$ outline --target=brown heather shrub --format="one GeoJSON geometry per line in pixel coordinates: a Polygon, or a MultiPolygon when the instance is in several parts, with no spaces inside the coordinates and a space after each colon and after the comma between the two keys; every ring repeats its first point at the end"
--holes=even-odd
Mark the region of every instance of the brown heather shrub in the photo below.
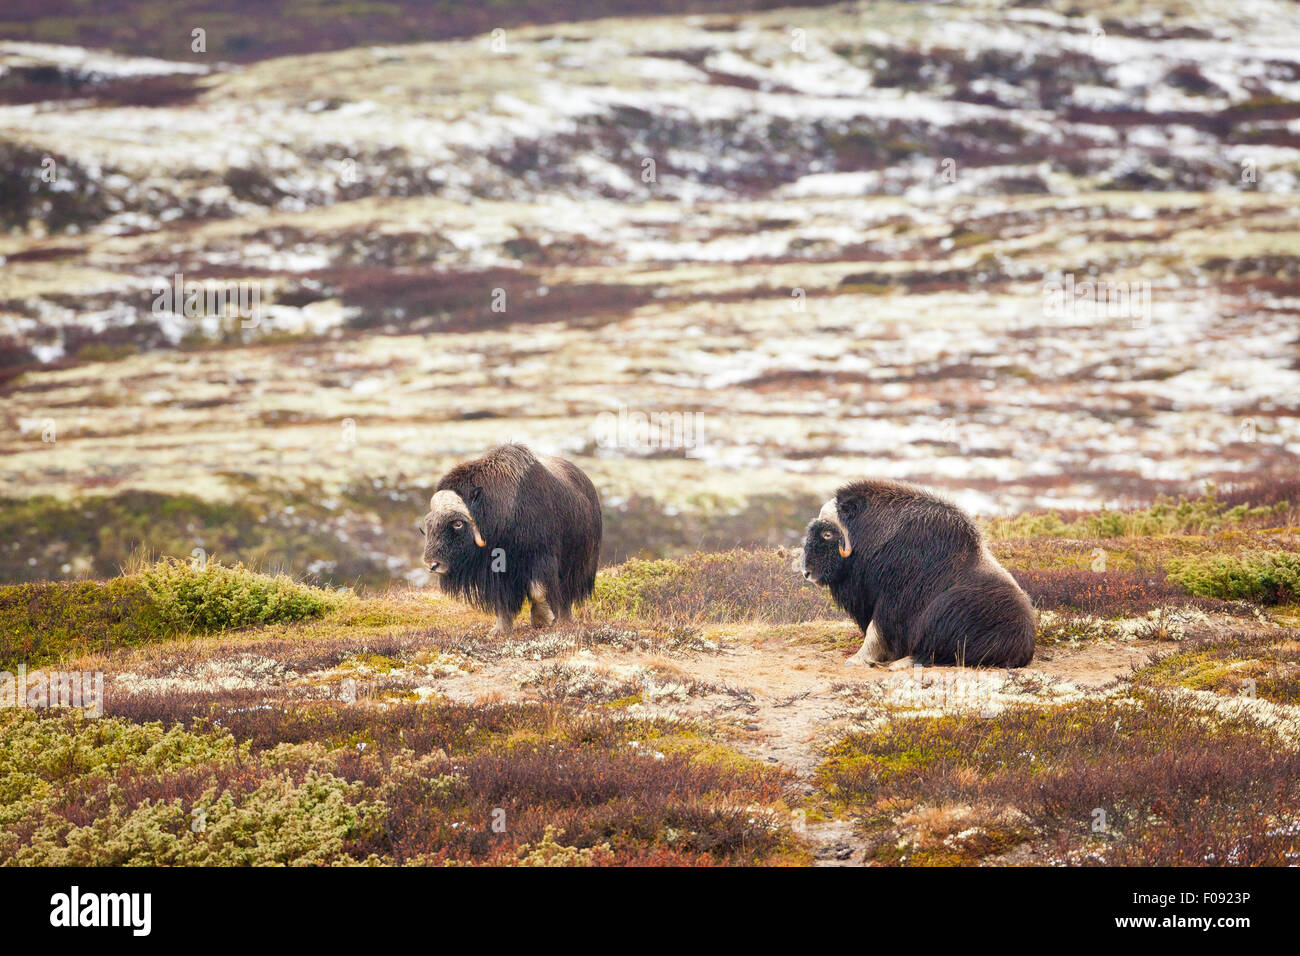
{"type": "Polygon", "coordinates": [[[1284,523],[1293,524],[1300,522],[1300,478],[1279,476],[1272,476],[1250,482],[1227,485],[1219,494],[1219,501],[1232,508],[1244,505],[1255,507],[1286,505],[1289,509],[1283,513],[1284,523]]]}
{"type": "Polygon", "coordinates": [[[176,724],[194,726],[197,722],[220,721],[228,714],[274,709],[278,711],[298,703],[293,693],[285,692],[272,694],[258,688],[238,689],[203,688],[192,690],[147,690],[128,693],[105,693],[104,715],[119,717],[139,723],[157,721],[169,726],[176,724]]]}
{"type": "Polygon", "coordinates": [[[493,746],[474,754],[437,758],[406,768],[357,752],[340,756],[340,774],[349,779],[365,779],[375,786],[389,810],[385,828],[352,848],[354,855],[374,854],[396,862],[494,861],[514,854],[520,845],[540,841],[552,827],[564,844],[580,848],[612,847],[616,858],[655,846],[697,862],[749,862],[778,850],[785,839],[771,812],[755,806],[778,803],[790,781],[786,774],[753,764],[722,763],[680,753],[657,753],[654,741],[637,747],[625,732],[574,742],[524,741],[493,746]],[[505,833],[494,832],[491,821],[504,812],[505,833]]]}
{"type": "Polygon", "coordinates": [[[598,576],[592,608],[599,615],[621,615],[691,623],[719,623],[749,621],[768,623],[791,623],[843,616],[830,599],[827,591],[808,583],[791,566],[791,559],[770,551],[737,550],[721,553],[691,555],[678,560],[630,561],[598,576]]]}
{"type": "MultiPolygon", "coordinates": [[[[560,706],[523,704],[497,705],[418,704],[393,707],[380,713],[357,707],[328,707],[314,727],[317,739],[338,747],[331,771],[376,793],[388,811],[385,826],[348,849],[353,856],[377,855],[394,863],[511,862],[519,846],[542,840],[552,826],[564,844],[580,848],[613,847],[613,862],[624,863],[653,849],[670,853],[663,862],[751,862],[782,849],[787,838],[762,808],[782,801],[792,781],[788,773],[706,747],[674,720],[618,720],[608,716],[580,715],[560,706]],[[497,808],[505,811],[506,833],[494,832],[491,825],[497,808]]],[[[287,715],[268,715],[231,728],[237,740],[257,723],[255,745],[301,737],[306,726],[287,715]],[[279,728],[268,736],[268,723],[279,728]]]]}
{"type": "Polygon", "coordinates": [[[1300,859],[1300,751],[1279,733],[1245,718],[1215,717],[1176,697],[1141,689],[1131,701],[1104,699],[1050,708],[1027,706],[1005,710],[993,719],[955,715],[921,718],[896,717],[878,730],[849,735],[831,749],[816,777],[824,794],[860,815],[874,842],[867,855],[880,861],[913,864],[953,862],[951,852],[901,851],[894,821],[909,810],[956,806],[997,807],[1000,818],[1020,821],[990,844],[997,853],[1026,840],[1049,852],[1060,862],[1138,865],[1289,865],[1300,859]],[[1096,810],[1105,811],[1107,828],[1102,834],[1091,830],[1096,810]]]}
{"type": "Polygon", "coordinates": [[[1224,602],[1189,595],[1185,589],[1169,579],[1163,571],[1099,571],[1068,569],[1012,570],[1013,575],[1037,608],[1045,610],[1070,609],[1101,616],[1126,616],[1169,605],[1191,605],[1208,609],[1221,608],[1224,602]]]}

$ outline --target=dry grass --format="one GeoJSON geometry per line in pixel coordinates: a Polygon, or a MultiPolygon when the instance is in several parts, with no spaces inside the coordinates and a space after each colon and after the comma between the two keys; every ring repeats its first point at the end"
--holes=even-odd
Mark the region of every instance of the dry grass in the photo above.
{"type": "Polygon", "coordinates": [[[631,561],[599,576],[593,610],[600,614],[695,624],[737,622],[788,623],[823,619],[838,614],[826,591],[803,580],[791,567],[791,559],[774,551],[735,551],[718,554],[696,554],[677,560],[631,561]]]}

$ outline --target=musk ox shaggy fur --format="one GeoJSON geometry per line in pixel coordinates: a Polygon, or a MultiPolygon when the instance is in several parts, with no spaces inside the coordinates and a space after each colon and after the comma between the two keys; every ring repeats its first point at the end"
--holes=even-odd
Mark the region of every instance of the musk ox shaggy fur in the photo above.
{"type": "Polygon", "coordinates": [[[425,566],[440,576],[443,589],[498,615],[493,635],[509,634],[526,597],[530,599],[532,624],[541,627],[571,621],[571,608],[593,592],[602,532],[601,506],[595,487],[583,471],[563,458],[536,455],[520,444],[499,445],[480,458],[457,465],[440,480],[419,528],[425,539],[423,554],[425,566]]]}
{"type": "Polygon", "coordinates": [[[975,522],[958,507],[921,489],[894,481],[864,480],[843,486],[808,526],[802,561],[803,576],[830,589],[832,597],[864,631],[864,645],[847,663],[885,663],[909,657],[915,664],[1018,667],[1028,664],[1034,653],[1035,615],[1028,597],[989,551],[975,522]]]}

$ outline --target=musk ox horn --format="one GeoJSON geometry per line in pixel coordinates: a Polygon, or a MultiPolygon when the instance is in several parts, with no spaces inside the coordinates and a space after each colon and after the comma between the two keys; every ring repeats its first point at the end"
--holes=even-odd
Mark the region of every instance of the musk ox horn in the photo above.
{"type": "Polygon", "coordinates": [[[468,521],[478,547],[485,547],[486,543],[479,530],[470,511],[461,496],[450,490],[440,490],[433,495],[430,502],[430,510],[433,515],[452,514],[460,515],[468,521]]]}
{"type": "Polygon", "coordinates": [[[833,497],[824,504],[819,514],[818,518],[836,526],[842,536],[842,540],[838,547],[839,553],[842,558],[848,558],[852,552],[852,544],[848,530],[839,517],[837,509],[836,501],[833,497]]]}

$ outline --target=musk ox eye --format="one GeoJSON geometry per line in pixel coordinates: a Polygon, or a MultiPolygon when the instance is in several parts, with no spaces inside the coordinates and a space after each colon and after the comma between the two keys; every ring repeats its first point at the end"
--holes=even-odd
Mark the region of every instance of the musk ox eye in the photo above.
{"type": "Polygon", "coordinates": [[[822,539],[829,541],[834,539],[835,535],[834,531],[828,530],[824,530],[821,534],[822,539]]]}
{"type": "Polygon", "coordinates": [[[455,530],[461,530],[464,528],[465,524],[463,520],[455,520],[452,525],[455,530]]]}

